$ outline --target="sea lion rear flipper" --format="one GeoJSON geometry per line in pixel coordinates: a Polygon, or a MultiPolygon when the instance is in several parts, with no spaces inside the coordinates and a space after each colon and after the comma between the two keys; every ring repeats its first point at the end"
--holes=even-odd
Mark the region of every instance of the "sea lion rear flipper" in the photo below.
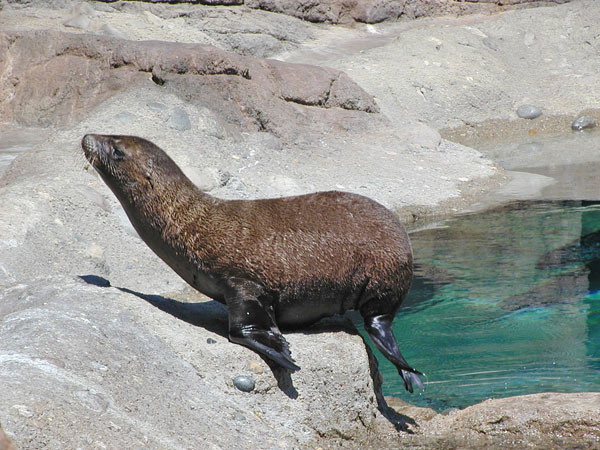
{"type": "Polygon", "coordinates": [[[385,357],[395,365],[404,382],[406,390],[413,393],[413,382],[419,389],[424,390],[424,386],[419,376],[423,374],[410,366],[404,358],[401,353],[391,327],[393,316],[386,314],[382,315],[365,317],[365,329],[376,347],[382,352],[385,357]]]}
{"type": "Polygon", "coordinates": [[[291,355],[288,343],[281,333],[275,321],[272,309],[262,304],[259,299],[263,291],[261,286],[252,282],[234,279],[230,280],[231,292],[226,298],[229,321],[229,339],[233,342],[247,347],[267,357],[279,365],[291,371],[296,371],[300,369],[295,363],[291,355]]]}

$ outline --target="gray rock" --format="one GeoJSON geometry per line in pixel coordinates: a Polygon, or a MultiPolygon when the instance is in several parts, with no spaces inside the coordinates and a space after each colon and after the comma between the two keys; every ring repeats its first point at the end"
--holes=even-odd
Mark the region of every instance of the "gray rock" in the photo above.
{"type": "Polygon", "coordinates": [[[255,382],[253,378],[249,376],[245,376],[241,375],[243,376],[237,376],[233,379],[233,383],[235,387],[244,392],[250,392],[254,390],[255,386],[255,382]]]}
{"type": "Polygon", "coordinates": [[[101,31],[105,34],[119,39],[127,39],[127,36],[122,32],[113,26],[109,24],[105,24],[101,27],[101,31]]]}
{"type": "Polygon", "coordinates": [[[162,112],[167,109],[167,106],[162,103],[158,102],[148,102],[147,105],[148,108],[154,112],[158,113],[162,112]]]}
{"type": "Polygon", "coordinates": [[[67,27],[77,28],[86,30],[90,28],[91,22],[87,14],[79,14],[72,17],[64,22],[63,21],[63,25],[67,27]]]}
{"type": "Polygon", "coordinates": [[[583,115],[575,119],[571,126],[572,129],[576,131],[581,131],[585,129],[591,129],[597,127],[597,123],[594,118],[590,116],[583,115]]]}
{"type": "Polygon", "coordinates": [[[517,115],[521,118],[528,119],[534,119],[540,116],[542,112],[539,108],[533,105],[529,104],[525,104],[518,107],[516,111],[517,115]]]}
{"type": "Polygon", "coordinates": [[[191,125],[188,113],[184,110],[180,108],[175,108],[168,120],[168,126],[179,131],[185,131],[191,129],[191,125]]]}
{"type": "Polygon", "coordinates": [[[116,120],[125,125],[134,122],[137,118],[138,117],[134,114],[124,111],[125,112],[118,113],[115,117],[116,120]]]}

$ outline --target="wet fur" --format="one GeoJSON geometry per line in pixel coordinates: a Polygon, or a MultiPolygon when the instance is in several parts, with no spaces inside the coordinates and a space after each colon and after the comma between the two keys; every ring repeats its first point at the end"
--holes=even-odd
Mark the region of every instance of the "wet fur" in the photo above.
{"type": "Polygon", "coordinates": [[[140,237],[170,266],[193,287],[228,306],[231,340],[260,352],[289,370],[298,370],[278,326],[301,327],[346,310],[358,310],[365,319],[365,327],[375,344],[397,367],[409,392],[413,382],[422,387],[417,371],[409,366],[401,355],[391,330],[391,323],[410,286],[412,277],[412,254],[408,237],[398,218],[383,206],[363,196],[335,191],[274,199],[229,201],[218,199],[200,191],[165,153],[152,143],[139,137],[88,135],[81,141],[85,155],[120,201],[140,237]]]}

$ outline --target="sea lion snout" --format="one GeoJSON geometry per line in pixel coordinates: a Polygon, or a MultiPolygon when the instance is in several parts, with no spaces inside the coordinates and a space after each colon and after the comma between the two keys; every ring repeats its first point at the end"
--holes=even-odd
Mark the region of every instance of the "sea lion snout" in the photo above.
{"type": "Polygon", "coordinates": [[[82,147],[84,150],[87,157],[90,153],[94,153],[96,152],[97,140],[97,136],[93,134],[86,134],[82,139],[82,147]]]}

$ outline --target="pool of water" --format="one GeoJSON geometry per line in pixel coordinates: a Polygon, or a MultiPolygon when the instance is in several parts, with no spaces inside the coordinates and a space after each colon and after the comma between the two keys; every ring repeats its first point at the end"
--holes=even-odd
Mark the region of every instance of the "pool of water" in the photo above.
{"type": "Polygon", "coordinates": [[[394,331],[408,363],[427,374],[425,393],[407,394],[395,368],[379,354],[380,367],[384,380],[384,394],[398,396],[412,403],[440,410],[452,407],[461,408],[487,399],[541,392],[567,392],[600,391],[600,202],[565,201],[561,202],[516,202],[495,210],[453,218],[436,228],[419,231],[411,235],[416,264],[413,286],[394,324],[394,331]]]}
{"type": "Polygon", "coordinates": [[[400,397],[409,402],[441,411],[448,408],[462,408],[487,399],[543,392],[600,392],[600,187],[597,174],[600,170],[600,131],[518,139],[501,143],[489,142],[476,147],[518,177],[506,192],[493,194],[488,204],[513,198],[536,199],[525,201],[513,201],[495,209],[451,218],[431,228],[411,233],[415,262],[415,274],[411,291],[393,324],[403,355],[411,365],[425,373],[426,392],[407,394],[395,368],[375,349],[384,381],[383,394],[400,397]]]}

